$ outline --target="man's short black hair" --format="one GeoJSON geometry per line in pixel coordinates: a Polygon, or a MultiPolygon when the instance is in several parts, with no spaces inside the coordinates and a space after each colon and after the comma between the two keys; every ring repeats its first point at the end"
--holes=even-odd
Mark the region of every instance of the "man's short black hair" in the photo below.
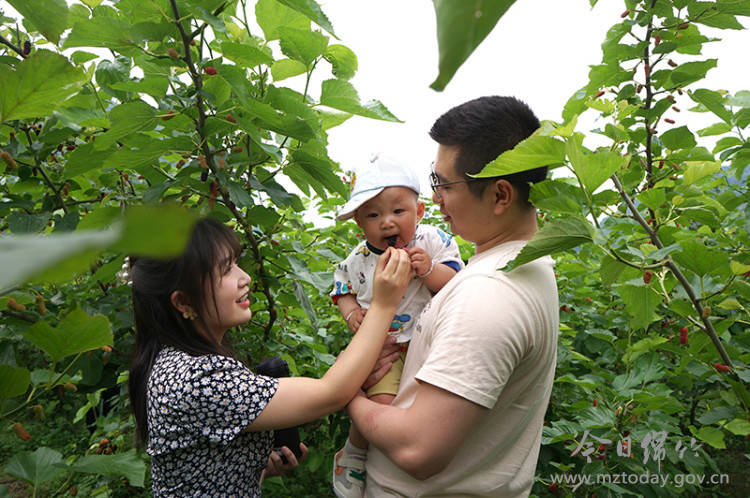
{"type": "MultiPolygon", "coordinates": [[[[484,166],[534,133],[540,126],[540,122],[528,105],[514,97],[488,96],[472,100],[451,109],[437,119],[430,131],[430,136],[441,145],[458,147],[456,159],[456,171],[465,174],[475,174],[482,170],[484,166]]],[[[522,201],[528,205],[529,183],[535,183],[545,179],[549,168],[545,166],[529,170],[475,182],[471,182],[467,184],[471,192],[479,198],[490,183],[500,178],[507,180],[518,190],[522,201]]]]}

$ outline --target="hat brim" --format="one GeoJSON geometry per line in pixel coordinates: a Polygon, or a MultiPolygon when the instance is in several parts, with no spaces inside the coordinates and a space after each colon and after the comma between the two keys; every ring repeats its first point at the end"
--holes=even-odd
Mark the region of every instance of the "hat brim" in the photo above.
{"type": "Polygon", "coordinates": [[[336,220],[341,221],[347,220],[353,217],[356,210],[364,203],[381,193],[386,187],[381,187],[354,194],[340,210],[336,220]]]}

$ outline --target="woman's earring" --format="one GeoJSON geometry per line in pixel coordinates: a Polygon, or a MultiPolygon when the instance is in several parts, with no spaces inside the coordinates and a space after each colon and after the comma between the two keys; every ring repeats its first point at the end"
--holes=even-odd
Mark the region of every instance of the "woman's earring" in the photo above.
{"type": "Polygon", "coordinates": [[[183,318],[191,320],[195,320],[198,316],[196,312],[190,307],[186,307],[182,314],[183,318]]]}

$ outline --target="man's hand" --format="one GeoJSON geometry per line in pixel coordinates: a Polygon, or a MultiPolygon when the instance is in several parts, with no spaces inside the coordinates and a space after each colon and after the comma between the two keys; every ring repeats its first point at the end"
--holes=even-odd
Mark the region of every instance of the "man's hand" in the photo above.
{"type": "Polygon", "coordinates": [[[266,468],[262,471],[260,483],[266,477],[273,477],[283,475],[298,466],[302,462],[306,460],[308,453],[308,449],[304,443],[300,443],[300,449],[302,454],[299,461],[294,454],[288,447],[284,446],[279,450],[287,460],[287,464],[282,462],[281,454],[275,450],[271,452],[266,468]]]}
{"type": "Polygon", "coordinates": [[[352,332],[355,333],[357,332],[361,324],[364,319],[367,309],[365,308],[358,308],[351,312],[349,316],[346,321],[347,325],[352,332]]]}
{"type": "Polygon", "coordinates": [[[419,277],[426,276],[430,271],[432,267],[432,261],[430,255],[422,248],[417,246],[407,249],[411,264],[411,266],[415,273],[419,277]]]}

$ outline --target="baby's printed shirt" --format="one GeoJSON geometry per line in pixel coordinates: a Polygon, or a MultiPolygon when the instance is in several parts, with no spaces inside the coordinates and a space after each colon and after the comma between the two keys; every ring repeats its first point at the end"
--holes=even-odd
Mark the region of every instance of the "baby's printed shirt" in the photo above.
{"type": "MultiPolygon", "coordinates": [[[[353,294],[362,308],[369,308],[372,301],[372,280],[379,255],[372,252],[365,241],[355,247],[346,259],[337,265],[334,275],[334,286],[331,295],[335,303],[341,295],[353,294]]],[[[436,264],[444,264],[458,271],[464,266],[456,243],[452,236],[432,225],[419,225],[412,240],[405,248],[410,248],[415,246],[423,248],[436,264]]],[[[421,279],[415,276],[409,284],[389,330],[390,335],[396,335],[398,343],[409,342],[414,324],[425,305],[430,301],[432,294],[423,283],[421,279]]]]}

